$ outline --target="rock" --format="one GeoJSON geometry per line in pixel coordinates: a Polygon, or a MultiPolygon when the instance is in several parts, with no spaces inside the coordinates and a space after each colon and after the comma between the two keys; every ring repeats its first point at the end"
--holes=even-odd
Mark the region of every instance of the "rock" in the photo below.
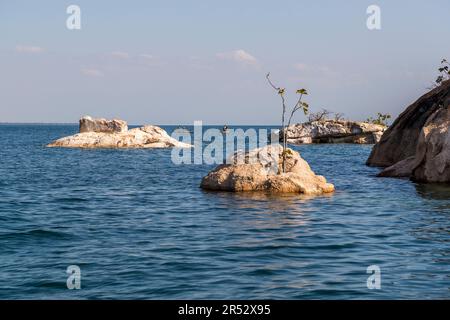
{"type": "Polygon", "coordinates": [[[374,147],[367,161],[367,165],[372,166],[386,167],[391,166],[400,161],[415,155],[418,141],[422,130],[430,116],[443,106],[448,105],[448,101],[450,94],[450,81],[446,81],[436,88],[425,94],[412,104],[402,113],[398,117],[390,127],[385,132],[379,142],[374,147]]]}
{"type": "Polygon", "coordinates": [[[334,186],[326,181],[325,177],[315,175],[306,161],[302,159],[299,153],[291,149],[287,149],[286,162],[286,173],[280,173],[282,161],[282,147],[278,144],[277,144],[253,150],[244,155],[235,154],[230,164],[224,164],[220,165],[203,178],[201,184],[201,188],[209,190],[231,191],[235,192],[250,191],[261,191],[273,193],[298,193],[312,195],[317,195],[325,193],[330,193],[334,191],[334,186]],[[246,161],[238,161],[240,155],[246,161]]]}
{"type": "Polygon", "coordinates": [[[87,148],[161,148],[172,147],[189,148],[193,146],[179,141],[169,136],[166,131],[159,127],[150,125],[123,131],[124,127],[127,128],[126,122],[121,120],[116,120],[108,121],[103,119],[95,120],[84,117],[80,121],[80,131],[83,126],[83,130],[89,129],[92,131],[84,131],[77,134],[59,139],[47,145],[47,147],[87,148]],[[100,132],[91,130],[108,130],[105,128],[110,128],[118,131],[100,132]]]}
{"type": "Polygon", "coordinates": [[[391,166],[386,168],[377,175],[377,176],[382,177],[410,177],[413,170],[415,161],[415,158],[416,157],[412,156],[402,160],[391,166]]]}
{"type": "Polygon", "coordinates": [[[411,177],[413,180],[421,182],[450,182],[450,104],[447,100],[447,106],[436,111],[428,120],[421,132],[416,150],[415,158],[415,162],[411,177]]]}
{"type": "Polygon", "coordinates": [[[372,144],[378,142],[381,136],[386,129],[385,126],[362,122],[347,121],[339,120],[322,120],[320,121],[316,121],[292,125],[287,128],[287,137],[288,143],[297,144],[324,143],[345,143],[372,144]]]}
{"type": "Polygon", "coordinates": [[[392,127],[374,148],[367,162],[370,165],[389,166],[378,174],[383,177],[407,177],[420,182],[450,182],[450,80],[423,96],[409,107],[397,118],[392,127]]]}
{"type": "Polygon", "coordinates": [[[79,133],[90,132],[115,133],[125,132],[129,130],[128,129],[127,122],[122,120],[112,119],[114,120],[98,119],[94,119],[89,116],[83,116],[79,121],[79,133]]]}

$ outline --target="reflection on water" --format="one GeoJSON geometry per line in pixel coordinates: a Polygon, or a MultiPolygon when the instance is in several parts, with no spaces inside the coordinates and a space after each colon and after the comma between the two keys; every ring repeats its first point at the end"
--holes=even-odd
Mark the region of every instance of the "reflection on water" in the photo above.
{"type": "Polygon", "coordinates": [[[272,194],[265,192],[232,192],[210,191],[203,190],[202,192],[209,198],[217,204],[219,208],[229,210],[233,212],[239,212],[238,214],[247,217],[241,221],[253,228],[279,228],[290,225],[303,226],[307,224],[308,218],[308,211],[305,207],[305,203],[318,197],[294,194],[272,194]]]}
{"type": "Polygon", "coordinates": [[[215,201],[219,201],[231,208],[248,209],[261,209],[263,213],[270,213],[282,211],[287,211],[291,213],[303,213],[302,204],[317,198],[329,198],[333,196],[333,193],[318,195],[290,194],[273,194],[266,192],[232,192],[212,191],[202,190],[207,196],[215,199],[215,201]]]}
{"type": "Polygon", "coordinates": [[[440,200],[450,200],[450,184],[438,184],[440,183],[425,184],[421,183],[421,184],[417,183],[415,185],[417,193],[422,197],[427,198],[425,199],[440,200]]]}
{"type": "Polygon", "coordinates": [[[379,169],[364,166],[372,146],[362,145],[316,145],[294,146],[317,174],[323,175],[337,187],[334,194],[315,197],[300,195],[273,195],[265,193],[206,192],[199,188],[200,180],[215,166],[201,165],[174,165],[170,160],[171,150],[75,150],[42,148],[48,141],[77,132],[78,126],[0,125],[1,166],[0,173],[0,299],[83,299],[88,298],[111,299],[385,299],[450,298],[450,203],[448,186],[416,185],[407,180],[376,178],[379,169]],[[65,271],[69,264],[79,264],[85,277],[81,289],[76,292],[66,289],[65,271]],[[366,268],[374,264],[381,266],[383,290],[368,290],[366,268]]]}

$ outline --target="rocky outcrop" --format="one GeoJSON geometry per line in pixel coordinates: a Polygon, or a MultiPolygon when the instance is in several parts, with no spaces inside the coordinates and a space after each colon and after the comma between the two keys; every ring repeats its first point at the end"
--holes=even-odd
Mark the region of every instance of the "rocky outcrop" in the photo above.
{"type": "Polygon", "coordinates": [[[346,143],[369,144],[373,144],[379,141],[386,128],[385,126],[363,122],[359,122],[338,120],[322,120],[292,125],[287,128],[287,139],[288,143],[297,144],[324,143],[346,143]]]}
{"type": "Polygon", "coordinates": [[[89,116],[83,116],[79,121],[79,133],[89,132],[110,133],[122,133],[128,131],[128,127],[126,121],[114,119],[112,120],[107,120],[102,118],[100,119],[94,119],[89,116]]]}
{"type": "Polygon", "coordinates": [[[450,108],[448,105],[447,108],[438,109],[430,118],[426,123],[421,131],[417,144],[415,155],[400,161],[393,165],[388,167],[378,174],[379,176],[386,177],[409,177],[415,181],[424,182],[450,182],[450,108]]]}
{"type": "Polygon", "coordinates": [[[147,125],[142,127],[123,131],[127,126],[127,122],[119,120],[92,119],[84,116],[80,121],[80,133],[59,139],[47,145],[47,147],[87,148],[160,148],[173,147],[188,148],[192,146],[179,141],[169,136],[166,131],[159,127],[151,125],[147,125]]]}
{"type": "Polygon", "coordinates": [[[402,177],[410,177],[415,163],[415,158],[416,157],[412,156],[400,161],[393,165],[387,168],[380,172],[377,176],[382,177],[395,177],[399,178],[402,177]]]}
{"type": "Polygon", "coordinates": [[[375,145],[367,162],[368,165],[388,167],[378,174],[383,177],[408,177],[415,181],[426,182],[450,182],[450,82],[449,80],[420,98],[405,110],[396,120],[392,126],[385,134],[377,145],[375,145]]]}
{"type": "Polygon", "coordinates": [[[419,139],[415,157],[415,165],[411,175],[414,180],[424,182],[450,182],[450,104],[447,100],[447,107],[439,110],[434,113],[427,122],[421,132],[419,139]]]}
{"type": "Polygon", "coordinates": [[[235,154],[229,164],[224,164],[220,165],[203,178],[201,184],[201,188],[209,190],[231,191],[235,192],[254,191],[261,191],[273,193],[297,193],[311,195],[317,195],[325,193],[330,193],[334,191],[334,186],[327,182],[325,178],[314,173],[306,161],[302,159],[299,153],[291,149],[287,149],[286,156],[286,173],[280,173],[282,161],[282,148],[279,144],[275,144],[249,152],[244,155],[235,154]]]}
{"type": "Polygon", "coordinates": [[[440,108],[448,106],[448,101],[450,94],[450,81],[446,81],[440,86],[425,94],[412,104],[402,113],[398,117],[390,127],[385,132],[379,142],[374,147],[367,161],[368,166],[375,166],[384,167],[391,166],[402,160],[415,155],[420,134],[428,119],[440,108]]]}

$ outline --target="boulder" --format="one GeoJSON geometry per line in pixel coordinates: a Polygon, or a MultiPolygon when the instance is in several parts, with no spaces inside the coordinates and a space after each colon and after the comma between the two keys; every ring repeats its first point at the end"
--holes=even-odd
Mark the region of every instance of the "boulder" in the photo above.
{"type": "Polygon", "coordinates": [[[87,148],[160,148],[173,147],[188,148],[193,147],[189,144],[183,143],[169,136],[166,131],[159,127],[151,125],[147,125],[142,127],[123,131],[127,126],[126,122],[121,120],[113,120],[109,121],[102,119],[89,120],[86,116],[80,120],[80,131],[83,126],[83,130],[89,129],[90,131],[84,131],[71,136],[61,138],[47,145],[47,147],[87,148]],[[106,130],[107,127],[118,131],[91,131],[93,130],[106,130]]]}
{"type": "Polygon", "coordinates": [[[243,155],[238,153],[226,164],[220,165],[203,178],[201,184],[201,188],[208,190],[240,192],[249,191],[262,191],[272,193],[297,193],[311,195],[319,195],[325,193],[330,193],[334,191],[334,186],[327,182],[325,178],[314,173],[306,161],[302,159],[299,153],[291,149],[287,149],[286,156],[286,172],[281,174],[282,158],[282,147],[278,144],[273,144],[266,147],[253,150],[243,155]]]}
{"type": "Polygon", "coordinates": [[[94,119],[89,116],[83,116],[79,121],[79,133],[90,132],[113,133],[117,133],[124,132],[128,131],[128,127],[126,121],[114,119],[112,120],[107,120],[102,118],[100,119],[94,119]]]}
{"type": "Polygon", "coordinates": [[[381,136],[386,129],[386,126],[362,122],[338,120],[321,120],[291,125],[287,129],[287,139],[288,143],[297,144],[324,143],[345,143],[372,144],[378,142],[381,136]]]}
{"type": "Polygon", "coordinates": [[[367,161],[367,165],[372,166],[386,167],[391,166],[400,161],[415,155],[419,138],[421,132],[427,121],[438,109],[448,105],[450,97],[450,81],[446,81],[436,88],[425,94],[412,104],[402,113],[398,117],[386,131],[378,143],[374,147],[367,161]]]}
{"type": "Polygon", "coordinates": [[[368,165],[387,167],[377,175],[387,177],[407,177],[420,182],[450,182],[450,81],[448,81],[423,96],[404,111],[396,120],[393,125],[383,136],[379,143],[375,145],[367,162],[368,165]]]}
{"type": "Polygon", "coordinates": [[[410,177],[414,167],[415,162],[415,158],[416,157],[412,156],[402,160],[391,166],[386,168],[377,175],[377,176],[382,177],[395,177],[399,178],[404,177],[410,177]]]}
{"type": "Polygon", "coordinates": [[[420,134],[417,145],[415,155],[402,160],[393,165],[386,168],[378,174],[378,176],[387,177],[409,177],[413,180],[420,182],[450,182],[450,106],[444,109],[438,109],[428,120],[420,134]]]}
{"type": "Polygon", "coordinates": [[[437,110],[428,120],[421,132],[416,150],[415,159],[415,164],[411,176],[415,181],[424,182],[450,182],[450,105],[447,100],[447,107],[437,110]]]}

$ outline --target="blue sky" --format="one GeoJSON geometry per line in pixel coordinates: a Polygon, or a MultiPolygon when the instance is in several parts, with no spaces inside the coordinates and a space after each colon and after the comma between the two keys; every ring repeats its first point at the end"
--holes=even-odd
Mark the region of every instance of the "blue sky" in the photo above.
{"type": "MultiPolygon", "coordinates": [[[[343,113],[349,118],[361,120],[380,112],[396,115],[425,91],[435,77],[438,64],[443,57],[450,58],[450,18],[450,2],[446,0],[422,1],[372,1],[358,0],[336,1],[210,1],[104,1],[100,0],[40,1],[0,0],[0,122],[75,122],[83,115],[122,118],[133,124],[191,124],[195,119],[210,124],[278,124],[280,116],[279,99],[265,81],[265,74],[270,71],[274,81],[287,89],[289,102],[294,103],[296,87],[306,87],[310,93],[307,99],[313,111],[323,108],[343,113]],[[381,30],[369,31],[366,26],[366,8],[374,3],[381,8],[381,30]],[[67,30],[66,25],[66,9],[71,3],[81,7],[81,30],[67,30]]],[[[299,114],[295,119],[301,122],[305,118],[299,114]]]]}

